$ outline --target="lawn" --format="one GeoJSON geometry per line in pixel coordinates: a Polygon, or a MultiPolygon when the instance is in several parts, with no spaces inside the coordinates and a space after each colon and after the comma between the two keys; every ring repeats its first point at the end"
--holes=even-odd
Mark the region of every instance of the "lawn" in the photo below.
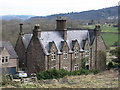
{"type": "Polygon", "coordinates": [[[107,33],[103,33],[102,36],[107,46],[113,45],[117,40],[118,42],[118,34],[107,33]]]}

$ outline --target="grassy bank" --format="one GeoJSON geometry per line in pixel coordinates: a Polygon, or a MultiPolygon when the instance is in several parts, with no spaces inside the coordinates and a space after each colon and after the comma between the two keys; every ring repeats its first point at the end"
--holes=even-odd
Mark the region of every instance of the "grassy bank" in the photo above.
{"type": "Polygon", "coordinates": [[[36,82],[32,82],[28,79],[27,78],[24,82],[18,81],[13,81],[13,82],[8,84],[8,85],[3,86],[3,88],[11,88],[9,87],[14,88],[117,88],[118,86],[118,72],[114,70],[109,70],[111,71],[106,71],[99,73],[95,75],[94,74],[75,76],[66,76],[62,78],[57,79],[53,79],[39,80],[36,82]]]}

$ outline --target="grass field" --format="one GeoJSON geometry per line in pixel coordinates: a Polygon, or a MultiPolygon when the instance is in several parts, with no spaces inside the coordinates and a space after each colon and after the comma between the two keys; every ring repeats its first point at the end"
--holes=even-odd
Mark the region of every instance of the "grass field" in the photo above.
{"type": "MultiPolygon", "coordinates": [[[[101,28],[102,32],[118,32],[118,28],[116,27],[114,27],[106,25],[101,25],[101,28]]],[[[95,25],[89,25],[85,26],[82,27],[86,28],[93,29],[95,28],[95,25]]]]}
{"type": "MultiPolygon", "coordinates": [[[[101,25],[101,30],[102,30],[102,32],[106,32],[106,33],[102,33],[103,38],[107,46],[113,45],[116,41],[118,41],[118,34],[117,33],[118,32],[118,28],[117,27],[109,26],[108,25],[101,25]],[[109,33],[110,31],[111,33],[109,33]],[[108,32],[108,33],[107,32],[108,32]],[[112,32],[113,32],[113,33],[112,32]],[[115,33],[116,33],[116,34],[115,33]]],[[[95,28],[95,25],[87,25],[87,26],[83,26],[84,28],[94,29],[95,28]]]]}
{"type": "Polygon", "coordinates": [[[113,45],[114,43],[114,42],[118,41],[118,34],[107,33],[103,33],[102,36],[107,46],[113,45]]]}

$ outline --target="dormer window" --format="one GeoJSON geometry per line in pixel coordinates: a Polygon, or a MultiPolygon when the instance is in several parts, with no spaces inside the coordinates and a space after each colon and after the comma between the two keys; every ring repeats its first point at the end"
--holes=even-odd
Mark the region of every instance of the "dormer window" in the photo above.
{"type": "Polygon", "coordinates": [[[51,54],[51,61],[57,60],[56,59],[56,54],[57,53],[53,52],[51,54]]]}
{"type": "Polygon", "coordinates": [[[63,59],[67,59],[68,57],[68,52],[67,51],[63,51],[63,59]]]}

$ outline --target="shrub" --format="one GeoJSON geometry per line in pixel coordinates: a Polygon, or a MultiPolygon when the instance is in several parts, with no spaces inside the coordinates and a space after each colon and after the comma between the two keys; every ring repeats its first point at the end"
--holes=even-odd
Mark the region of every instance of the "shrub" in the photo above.
{"type": "Polygon", "coordinates": [[[64,78],[62,77],[69,75],[67,76],[74,75],[87,75],[91,73],[96,74],[100,71],[96,70],[89,70],[83,69],[70,72],[66,71],[68,70],[60,69],[62,70],[50,69],[52,70],[48,70],[37,73],[37,77],[39,80],[42,79],[51,79],[56,78],[54,79],[60,78],[64,78]]]}
{"type": "Polygon", "coordinates": [[[112,67],[113,69],[113,63],[111,62],[109,62],[107,66],[107,68],[109,71],[112,67]]]}

